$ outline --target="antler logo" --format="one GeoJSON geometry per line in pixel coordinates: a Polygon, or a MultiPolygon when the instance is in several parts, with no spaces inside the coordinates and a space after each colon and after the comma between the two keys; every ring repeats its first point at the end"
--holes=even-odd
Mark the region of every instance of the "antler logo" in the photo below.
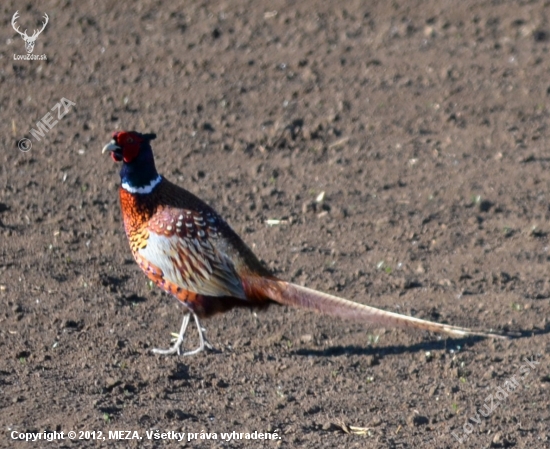
{"type": "Polygon", "coordinates": [[[22,38],[25,42],[25,46],[27,53],[31,54],[34,49],[35,42],[38,37],[47,25],[49,19],[46,13],[44,15],[45,20],[41,29],[39,30],[34,30],[32,36],[28,36],[26,32],[19,32],[19,26],[16,27],[16,22],[19,17],[18,11],[16,11],[12,18],[11,24],[15,31],[20,34],[22,38]]]}

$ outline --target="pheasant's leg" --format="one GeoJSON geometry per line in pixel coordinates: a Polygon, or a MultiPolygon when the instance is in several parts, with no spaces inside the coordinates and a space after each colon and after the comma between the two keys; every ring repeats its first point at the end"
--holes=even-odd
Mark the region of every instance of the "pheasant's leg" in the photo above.
{"type": "Polygon", "coordinates": [[[205,336],[205,329],[201,327],[200,322],[198,317],[195,313],[191,312],[193,315],[197,328],[200,340],[199,347],[194,350],[185,352],[182,354],[185,356],[193,355],[202,352],[206,348],[212,350],[214,349],[212,345],[208,342],[205,336]]]}
{"type": "MultiPolygon", "coordinates": [[[[190,313],[185,313],[183,319],[180,331],[174,345],[168,349],[161,349],[155,348],[151,351],[156,354],[166,355],[170,355],[175,353],[182,354],[180,349],[184,339],[184,335],[186,331],[189,321],[190,317],[190,313]]],[[[195,314],[193,314],[195,317],[196,320],[195,314]]]]}

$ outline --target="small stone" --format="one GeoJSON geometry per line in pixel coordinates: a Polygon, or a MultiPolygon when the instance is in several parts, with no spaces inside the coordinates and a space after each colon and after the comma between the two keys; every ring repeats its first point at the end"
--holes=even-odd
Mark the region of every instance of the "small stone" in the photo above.
{"type": "Polygon", "coordinates": [[[367,366],[370,367],[375,366],[379,364],[379,359],[377,356],[373,355],[370,355],[366,357],[365,361],[367,366]]]}
{"type": "Polygon", "coordinates": [[[300,341],[303,343],[308,343],[312,341],[313,340],[313,336],[310,334],[305,334],[300,337],[300,341]]]}
{"type": "Polygon", "coordinates": [[[316,212],[317,206],[316,208],[316,203],[312,202],[304,202],[302,205],[302,213],[305,214],[312,212],[316,212]]]}
{"type": "Polygon", "coordinates": [[[382,421],[378,416],[374,418],[373,419],[370,424],[370,427],[376,427],[382,424],[382,421]]]}
{"type": "Polygon", "coordinates": [[[415,364],[414,362],[410,364],[408,370],[408,374],[411,375],[417,374],[419,371],[419,370],[416,363],[415,364]]]}
{"type": "Polygon", "coordinates": [[[23,312],[22,306],[18,304],[14,304],[11,309],[15,313],[19,313],[23,312]]]}
{"type": "Polygon", "coordinates": [[[118,380],[112,377],[107,377],[105,381],[105,385],[107,389],[110,389],[115,387],[119,382],[118,380]]]}

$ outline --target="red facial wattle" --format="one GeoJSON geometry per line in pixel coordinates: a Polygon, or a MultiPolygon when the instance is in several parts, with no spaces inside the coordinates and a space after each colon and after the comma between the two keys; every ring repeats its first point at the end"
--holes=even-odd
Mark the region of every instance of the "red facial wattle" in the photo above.
{"type": "Polygon", "coordinates": [[[116,152],[111,152],[110,155],[112,159],[116,162],[121,162],[123,159],[120,154],[114,153],[116,152]]]}
{"type": "MultiPolygon", "coordinates": [[[[138,134],[131,132],[120,131],[113,134],[113,139],[116,141],[117,145],[121,147],[122,151],[122,159],[125,163],[129,163],[135,159],[139,153],[142,140],[138,134]]],[[[120,162],[120,155],[117,155],[117,159],[113,156],[114,161],[120,162]]]]}
{"type": "Polygon", "coordinates": [[[127,145],[126,144],[123,148],[123,159],[125,163],[130,163],[139,153],[139,145],[137,142],[127,145]]]}

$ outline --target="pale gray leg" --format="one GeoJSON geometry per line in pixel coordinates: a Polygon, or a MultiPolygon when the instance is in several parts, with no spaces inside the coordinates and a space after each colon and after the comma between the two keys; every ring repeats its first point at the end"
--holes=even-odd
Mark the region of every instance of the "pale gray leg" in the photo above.
{"type": "Polygon", "coordinates": [[[184,315],[181,328],[174,345],[168,349],[160,349],[156,348],[151,351],[156,354],[169,355],[176,353],[179,355],[187,356],[199,353],[205,350],[205,348],[213,350],[213,346],[208,341],[205,336],[205,329],[201,327],[198,316],[192,312],[186,312],[184,315]],[[184,339],[184,335],[188,326],[191,314],[192,314],[196,324],[200,340],[199,347],[191,351],[181,352],[181,347],[184,339]]]}
{"type": "Polygon", "coordinates": [[[155,348],[151,351],[156,354],[166,355],[170,355],[176,353],[181,354],[181,346],[183,342],[185,333],[189,322],[190,317],[190,313],[185,313],[183,319],[180,331],[174,345],[168,349],[163,349],[155,348]]]}
{"type": "Polygon", "coordinates": [[[197,315],[193,313],[193,315],[197,328],[200,340],[199,347],[194,350],[185,352],[182,354],[185,356],[193,355],[201,352],[205,350],[205,348],[213,350],[213,346],[209,343],[205,336],[205,328],[201,327],[199,319],[197,315]]]}

